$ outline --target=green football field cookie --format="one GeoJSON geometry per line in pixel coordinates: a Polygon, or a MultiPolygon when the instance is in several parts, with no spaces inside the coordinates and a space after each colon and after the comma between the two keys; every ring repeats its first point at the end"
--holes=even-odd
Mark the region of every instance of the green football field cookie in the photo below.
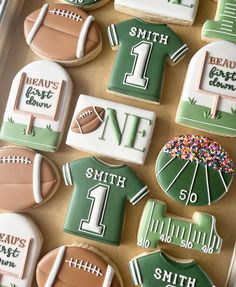
{"type": "Polygon", "coordinates": [[[161,151],[157,159],[155,168],[157,180],[164,192],[172,198],[182,204],[188,205],[199,206],[211,205],[211,203],[217,201],[226,194],[232,181],[234,173],[233,163],[225,149],[213,140],[208,138],[196,135],[187,135],[185,136],[175,137],[166,144],[161,151]]]}

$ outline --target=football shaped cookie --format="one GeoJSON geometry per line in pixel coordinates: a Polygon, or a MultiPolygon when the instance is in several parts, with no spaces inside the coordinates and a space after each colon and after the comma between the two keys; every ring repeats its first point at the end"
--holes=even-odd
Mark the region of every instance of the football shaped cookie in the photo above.
{"type": "Polygon", "coordinates": [[[84,134],[89,133],[94,131],[100,126],[103,121],[105,113],[105,111],[103,108],[92,106],[91,106],[81,110],[78,114],[74,119],[71,126],[71,130],[74,132],[84,134]]]}
{"type": "Polygon", "coordinates": [[[97,9],[103,6],[109,2],[111,1],[109,0],[64,0],[64,1],[72,4],[85,10],[92,10],[97,9]]]}
{"type": "Polygon", "coordinates": [[[26,19],[24,23],[24,30],[26,41],[27,43],[34,52],[41,57],[46,59],[50,59],[67,66],[81,65],[93,59],[100,53],[102,46],[102,41],[101,34],[94,20],[95,20],[93,16],[89,16],[83,11],[74,6],[65,4],[45,4],[42,8],[30,14],[26,19]]]}
{"type": "Polygon", "coordinates": [[[117,269],[115,268],[113,263],[106,256],[96,249],[83,244],[78,245],[62,246],[45,255],[38,264],[36,272],[36,279],[39,287],[53,287],[51,286],[70,287],[74,286],[79,287],[121,287],[123,286],[121,277],[117,269]]]}
{"type": "Polygon", "coordinates": [[[35,207],[41,204],[50,198],[58,188],[60,180],[58,171],[55,165],[42,155],[32,150],[19,147],[5,147],[0,149],[0,208],[11,211],[20,211],[35,207]]]}

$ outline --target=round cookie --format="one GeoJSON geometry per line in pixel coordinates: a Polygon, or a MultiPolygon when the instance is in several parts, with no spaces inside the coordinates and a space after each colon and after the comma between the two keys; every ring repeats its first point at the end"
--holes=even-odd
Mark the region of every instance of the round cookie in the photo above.
{"type": "Polygon", "coordinates": [[[41,57],[46,59],[50,59],[66,66],[72,66],[84,64],[97,56],[100,52],[102,48],[102,41],[101,34],[96,24],[93,16],[89,16],[82,10],[74,6],[65,4],[45,4],[42,8],[31,13],[26,19],[24,23],[24,32],[27,43],[34,52],[41,57]]]}
{"type": "Polygon", "coordinates": [[[234,173],[234,169],[232,160],[224,148],[213,140],[199,135],[182,135],[171,140],[165,145],[158,156],[155,169],[157,180],[164,192],[172,198],[182,204],[188,205],[199,206],[209,205],[223,197],[228,190],[233,179],[234,173]]]}
{"type": "Polygon", "coordinates": [[[25,215],[13,213],[4,213],[0,215],[0,264],[0,285],[8,287],[31,287],[37,262],[41,251],[43,240],[41,232],[31,218],[25,215]]]}
{"type": "Polygon", "coordinates": [[[107,4],[111,0],[65,0],[63,1],[74,5],[78,7],[88,11],[92,10],[97,9],[107,4]]]}
{"type": "Polygon", "coordinates": [[[122,287],[123,285],[121,277],[117,269],[107,256],[106,256],[101,252],[94,248],[84,244],[77,244],[79,245],[62,246],[52,251],[43,257],[37,266],[36,275],[36,279],[39,287],[50,287],[54,286],[67,287],[73,286],[82,287],[93,287],[97,286],[110,287],[122,287]]]}
{"type": "Polygon", "coordinates": [[[32,150],[20,147],[5,147],[0,149],[0,208],[11,211],[20,211],[35,207],[42,204],[50,198],[51,198],[58,188],[60,181],[59,173],[56,166],[44,156],[32,150]]]}

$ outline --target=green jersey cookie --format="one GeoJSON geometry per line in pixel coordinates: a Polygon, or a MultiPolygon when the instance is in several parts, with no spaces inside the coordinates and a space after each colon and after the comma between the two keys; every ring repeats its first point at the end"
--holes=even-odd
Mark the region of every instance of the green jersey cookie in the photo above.
{"type": "Polygon", "coordinates": [[[197,262],[193,260],[188,261],[170,257],[161,251],[157,251],[139,255],[129,262],[129,266],[131,275],[134,285],[141,285],[144,287],[152,287],[156,286],[161,287],[215,287],[214,285],[203,269],[199,266],[197,262]]]}
{"type": "Polygon", "coordinates": [[[236,4],[235,0],[218,0],[218,5],[215,20],[213,21],[208,20],[205,23],[202,30],[202,38],[205,40],[209,41],[213,41],[217,39],[222,39],[227,41],[236,42],[236,4]]]}
{"type": "Polygon", "coordinates": [[[176,245],[184,248],[197,250],[209,254],[221,252],[222,240],[216,230],[216,222],[215,217],[206,213],[195,212],[192,220],[184,220],[186,219],[166,215],[166,204],[163,202],[155,200],[149,200],[145,206],[139,226],[137,240],[138,245],[147,248],[156,248],[159,241],[176,245]]]}
{"type": "Polygon", "coordinates": [[[101,7],[108,3],[111,0],[63,0],[65,1],[76,6],[85,10],[93,10],[101,7]]]}
{"type": "Polygon", "coordinates": [[[126,165],[115,166],[104,163],[93,157],[89,157],[74,161],[63,166],[63,173],[66,185],[74,185],[74,189],[68,212],[65,220],[64,231],[76,235],[114,245],[119,245],[123,226],[126,200],[128,200],[134,205],[148,193],[148,188],[131,169],[126,165]]]}
{"type": "Polygon", "coordinates": [[[167,59],[172,64],[176,64],[185,54],[188,49],[186,44],[165,24],[153,24],[145,22],[139,19],[131,19],[108,27],[108,33],[110,44],[113,49],[118,48],[118,54],[115,61],[108,86],[108,90],[112,93],[137,97],[137,98],[159,103],[164,77],[164,70],[167,59]]]}
{"type": "Polygon", "coordinates": [[[156,166],[156,172],[157,180],[164,192],[172,198],[182,204],[197,206],[211,205],[211,203],[217,201],[226,194],[233,179],[234,173],[234,169],[232,160],[224,148],[213,140],[199,135],[183,135],[170,140],[162,149],[157,159],[156,166]]]}

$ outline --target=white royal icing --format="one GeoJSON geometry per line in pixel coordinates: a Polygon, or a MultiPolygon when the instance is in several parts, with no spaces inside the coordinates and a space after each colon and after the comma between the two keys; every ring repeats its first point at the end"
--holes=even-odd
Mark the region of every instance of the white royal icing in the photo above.
{"type": "MultiPolygon", "coordinates": [[[[209,44],[200,49],[192,58],[187,72],[178,111],[176,117],[176,121],[181,124],[182,120],[191,122],[200,126],[203,124],[212,132],[217,133],[217,128],[222,128],[222,134],[227,135],[228,131],[232,136],[236,136],[236,126],[228,126],[229,122],[224,122],[225,113],[233,116],[236,110],[236,77],[233,76],[236,70],[236,60],[235,53],[236,45],[233,43],[225,41],[218,41],[209,44]],[[186,117],[185,114],[186,108],[184,109],[180,106],[185,103],[189,103],[188,111],[199,106],[203,107],[207,111],[218,114],[221,113],[221,118],[208,121],[206,116],[206,122],[204,122],[204,117],[201,115],[199,119],[186,117]],[[211,73],[212,69],[216,69],[214,73],[211,73]],[[227,73],[229,77],[227,80],[227,73]]],[[[211,114],[207,117],[210,118],[211,114]]]]}
{"type": "Polygon", "coordinates": [[[55,260],[52,268],[50,272],[47,280],[44,286],[45,287],[52,287],[56,278],[62,262],[66,248],[66,246],[61,246],[58,251],[57,256],[55,260]]]}
{"type": "Polygon", "coordinates": [[[27,44],[30,45],[34,38],[36,34],[43,22],[47,12],[48,8],[48,4],[44,4],[41,9],[39,14],[31,30],[26,39],[27,44]]]}
{"type": "Polygon", "coordinates": [[[95,20],[93,16],[90,15],[85,21],[84,23],[79,37],[77,46],[76,57],[79,59],[83,57],[85,53],[85,45],[87,37],[88,32],[90,28],[92,22],[95,20]]]}
{"type": "Polygon", "coordinates": [[[103,283],[102,287],[110,287],[115,273],[113,268],[111,267],[113,266],[108,265],[107,269],[103,283]]]}
{"type": "MultiPolygon", "coordinates": [[[[58,64],[52,61],[44,60],[40,60],[31,63],[22,68],[16,75],[12,83],[10,92],[4,115],[4,122],[9,122],[9,119],[12,119],[12,127],[14,123],[28,126],[30,114],[36,114],[40,112],[40,116],[35,116],[32,128],[36,127],[46,129],[50,127],[53,132],[58,132],[58,136],[63,131],[67,117],[72,91],[73,85],[70,77],[66,70],[58,64]],[[26,97],[20,95],[20,108],[21,112],[15,110],[15,104],[21,80],[22,74],[25,74],[26,78],[35,79],[49,83],[59,83],[63,82],[63,87],[62,87],[58,104],[56,106],[54,96],[47,100],[45,98],[44,102],[50,104],[51,108],[47,110],[40,109],[36,106],[30,105],[26,105],[26,97]],[[48,115],[52,115],[56,113],[54,120],[47,118],[48,115]]],[[[33,89],[36,89],[41,92],[45,90],[47,91],[53,86],[51,84],[49,89],[42,86],[39,82],[35,85],[32,85],[33,89]]],[[[43,137],[37,143],[37,149],[40,149],[39,146],[45,147],[43,137]]],[[[27,135],[20,145],[26,146],[30,139],[27,135]]],[[[24,85],[22,95],[25,95],[27,88],[31,85],[24,85]]],[[[7,129],[4,135],[8,141],[12,141],[9,137],[7,129]]],[[[52,88],[55,96],[56,96],[59,89],[55,92],[52,88]]],[[[60,142],[58,139],[57,144],[58,146],[60,142]]],[[[51,146],[46,146],[47,148],[51,148],[51,146]]]]}
{"type": "MultiPolygon", "coordinates": [[[[97,98],[84,95],[80,95],[77,103],[72,121],[72,123],[80,111],[87,107],[94,106],[103,108],[105,111],[105,115],[103,121],[97,129],[92,132],[85,134],[78,133],[73,131],[69,128],[66,144],[75,148],[115,158],[140,164],[143,164],[147,155],[155,123],[156,116],[154,112],[149,111],[97,98]],[[114,110],[120,131],[120,144],[117,140],[117,135],[111,119],[108,115],[108,111],[114,110]],[[132,147],[127,147],[127,146],[133,133],[134,139],[132,147]],[[135,117],[139,119],[139,122],[137,128],[134,127],[135,117]],[[137,132],[132,133],[133,128],[137,132]]],[[[69,179],[67,176],[68,183],[71,184],[69,179]]]]}
{"type": "MultiPolygon", "coordinates": [[[[119,0],[115,0],[115,7],[117,10],[122,9],[127,9],[126,13],[130,13],[129,9],[134,11],[133,16],[136,10],[140,17],[140,13],[147,16],[151,16],[157,20],[158,20],[158,17],[163,17],[178,20],[182,20],[191,23],[194,21],[198,8],[199,0],[182,0],[180,4],[174,4],[172,0],[119,0]]],[[[166,20],[168,23],[168,19],[166,20]]]]}
{"type": "Polygon", "coordinates": [[[41,167],[43,156],[40,154],[36,154],[34,159],[33,172],[33,193],[35,201],[38,204],[42,202],[43,200],[41,191],[41,167]]]}
{"type": "Polygon", "coordinates": [[[3,286],[31,287],[35,271],[36,265],[38,261],[40,254],[43,240],[42,235],[40,231],[36,225],[30,217],[24,215],[13,213],[4,213],[0,215],[0,232],[2,236],[9,236],[7,237],[11,239],[3,243],[3,239],[2,237],[1,247],[3,251],[3,247],[4,248],[18,251],[18,256],[9,255],[8,258],[6,254],[1,253],[1,260],[5,260],[9,262],[14,262],[15,266],[16,265],[14,269],[6,265],[0,265],[0,285],[3,286]]]}

